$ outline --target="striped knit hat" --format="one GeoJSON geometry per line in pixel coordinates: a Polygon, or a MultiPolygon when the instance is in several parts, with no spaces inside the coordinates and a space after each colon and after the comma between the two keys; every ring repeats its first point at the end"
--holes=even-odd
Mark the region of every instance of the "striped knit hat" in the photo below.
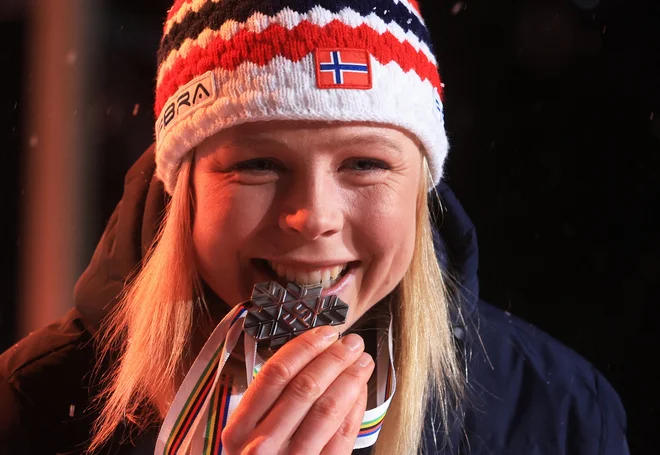
{"type": "Polygon", "coordinates": [[[417,0],[176,0],[168,14],[158,55],[158,70],[155,109],[156,117],[156,153],[157,173],[170,194],[174,189],[181,158],[206,138],[223,129],[246,122],[273,120],[365,121],[397,126],[414,134],[424,146],[436,184],[440,179],[448,147],[444,127],[441,96],[442,88],[429,33],[421,16],[417,0]]]}

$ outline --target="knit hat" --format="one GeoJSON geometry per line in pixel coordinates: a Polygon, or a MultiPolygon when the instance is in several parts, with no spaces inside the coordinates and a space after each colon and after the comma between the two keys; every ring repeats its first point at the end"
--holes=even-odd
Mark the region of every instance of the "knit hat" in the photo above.
{"type": "Polygon", "coordinates": [[[417,0],[176,0],[167,17],[158,55],[158,70],[155,109],[156,156],[157,174],[170,194],[174,189],[181,158],[205,139],[222,130],[242,123],[269,120],[363,121],[397,126],[414,134],[424,146],[435,184],[440,180],[448,148],[443,119],[441,95],[442,87],[429,33],[422,18],[417,0]]]}

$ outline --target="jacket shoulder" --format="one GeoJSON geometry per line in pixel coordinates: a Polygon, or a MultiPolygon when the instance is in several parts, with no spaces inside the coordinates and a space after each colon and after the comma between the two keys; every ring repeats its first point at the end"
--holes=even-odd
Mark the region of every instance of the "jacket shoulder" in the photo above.
{"type": "Polygon", "coordinates": [[[58,365],[72,349],[78,349],[92,338],[86,328],[81,314],[76,309],[71,309],[65,316],[46,327],[32,333],[18,342],[0,355],[0,373],[4,378],[17,377],[29,377],[33,372],[49,365],[58,365]]]}
{"type": "Polygon", "coordinates": [[[478,312],[469,343],[471,354],[469,358],[469,409],[466,430],[474,432],[475,441],[487,441],[486,446],[512,455],[525,453],[580,455],[615,455],[626,454],[626,417],[620,398],[611,385],[595,367],[574,351],[531,324],[481,301],[478,312]]]}
{"type": "Polygon", "coordinates": [[[41,453],[59,451],[64,448],[70,449],[87,438],[91,415],[88,409],[90,394],[93,388],[91,379],[95,358],[91,334],[86,330],[83,316],[73,308],[62,318],[52,324],[29,335],[0,355],[0,400],[3,404],[3,411],[0,415],[0,453],[41,453]],[[47,442],[49,447],[41,446],[47,442]]]}

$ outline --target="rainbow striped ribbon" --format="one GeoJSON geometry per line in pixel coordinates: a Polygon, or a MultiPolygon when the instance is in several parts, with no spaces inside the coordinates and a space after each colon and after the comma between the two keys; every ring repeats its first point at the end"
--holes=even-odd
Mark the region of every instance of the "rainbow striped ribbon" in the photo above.
{"type": "Polygon", "coordinates": [[[242,320],[248,311],[242,306],[236,306],[229,313],[216,327],[198,355],[180,387],[160,429],[154,453],[160,455],[180,455],[187,454],[191,444],[192,436],[199,425],[208,418],[207,410],[211,396],[210,391],[216,389],[221,376],[221,372],[242,331],[242,320]]]}
{"type": "MultiPolygon", "coordinates": [[[[160,430],[155,451],[156,455],[223,455],[221,435],[229,417],[242,398],[244,392],[259,372],[264,361],[256,352],[256,341],[251,337],[245,335],[246,381],[242,383],[232,376],[222,371],[242,332],[242,321],[246,314],[244,306],[237,306],[218,324],[199,354],[179,389],[160,430]]],[[[364,448],[375,444],[388,408],[396,388],[396,380],[393,367],[392,348],[392,328],[390,323],[387,346],[382,342],[378,348],[376,369],[377,379],[377,407],[366,410],[354,448],[364,448]]]]}
{"type": "Polygon", "coordinates": [[[205,442],[203,452],[204,455],[221,454],[222,450],[221,431],[226,425],[229,414],[229,407],[232,395],[232,390],[234,378],[228,375],[223,375],[221,381],[219,381],[211,400],[204,440],[205,442]]]}

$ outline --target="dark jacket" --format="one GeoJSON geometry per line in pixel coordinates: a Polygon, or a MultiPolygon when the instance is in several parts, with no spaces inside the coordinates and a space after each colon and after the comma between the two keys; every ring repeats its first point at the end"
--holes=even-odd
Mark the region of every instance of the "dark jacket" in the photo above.
{"type": "MultiPolygon", "coordinates": [[[[468,378],[468,396],[463,410],[452,417],[451,444],[442,445],[442,428],[433,406],[429,407],[425,441],[426,453],[489,455],[619,455],[628,453],[625,440],[626,417],[618,396],[602,375],[578,355],[535,327],[480,300],[478,296],[477,263],[478,254],[474,227],[449,188],[442,183],[438,187],[444,206],[434,234],[440,263],[458,279],[462,317],[454,314],[454,331],[468,378]]],[[[125,281],[152,242],[167,199],[161,184],[154,176],[154,156],[151,147],[126,175],[124,196],[114,213],[87,269],[75,288],[75,308],[53,324],[28,336],[0,356],[0,454],[35,454],[82,453],[89,440],[91,423],[97,414],[89,402],[99,391],[91,371],[96,361],[92,337],[100,320],[115,303],[125,281]]],[[[152,454],[158,428],[150,428],[139,435],[130,443],[120,444],[119,437],[106,449],[106,453],[129,454],[152,454]]]]}

